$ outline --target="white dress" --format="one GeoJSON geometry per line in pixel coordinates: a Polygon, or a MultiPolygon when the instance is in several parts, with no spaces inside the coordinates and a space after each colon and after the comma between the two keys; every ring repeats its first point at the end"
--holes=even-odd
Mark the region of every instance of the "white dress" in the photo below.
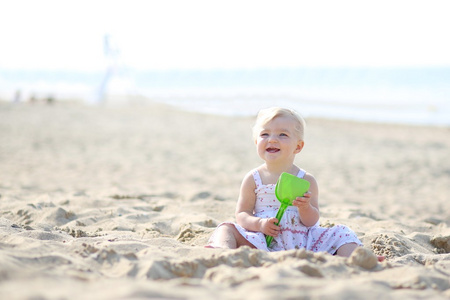
{"type": "MultiPolygon", "coordinates": [[[[297,207],[293,206],[289,206],[286,210],[279,224],[281,230],[279,235],[272,240],[271,247],[268,249],[264,233],[247,230],[238,224],[228,222],[219,224],[218,227],[224,224],[233,224],[240,234],[258,249],[269,251],[277,251],[303,248],[315,252],[327,252],[334,255],[338,248],[345,244],[351,243],[355,243],[362,246],[362,244],[353,231],[346,226],[342,225],[336,225],[330,228],[320,227],[318,221],[314,226],[308,227],[304,226],[300,221],[300,217],[297,207]]],[[[256,186],[255,192],[256,196],[256,201],[254,211],[255,217],[268,218],[275,217],[280,206],[280,204],[275,195],[275,184],[271,184],[263,185],[258,171],[254,169],[253,176],[256,186]]],[[[212,235],[208,242],[208,247],[215,247],[216,230],[212,235]]],[[[298,177],[303,178],[306,173],[304,170],[300,169],[298,177]]]]}

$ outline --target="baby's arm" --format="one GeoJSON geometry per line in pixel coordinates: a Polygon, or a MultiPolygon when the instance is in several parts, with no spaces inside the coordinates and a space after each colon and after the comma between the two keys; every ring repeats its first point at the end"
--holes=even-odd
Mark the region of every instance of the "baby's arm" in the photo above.
{"type": "Polygon", "coordinates": [[[255,190],[256,186],[251,172],[245,176],[245,177],[242,183],[236,209],[236,217],[237,223],[246,229],[252,231],[256,231],[261,232],[267,235],[277,236],[279,232],[279,226],[275,225],[278,221],[276,218],[263,219],[258,217],[255,217],[253,213],[254,211],[256,200],[255,190]]]}
{"type": "Polygon", "coordinates": [[[302,197],[298,197],[293,201],[293,205],[297,207],[299,211],[301,221],[305,226],[309,227],[315,225],[319,219],[320,215],[319,213],[318,196],[318,185],[315,179],[311,174],[307,174],[304,179],[310,182],[310,187],[308,192],[302,197]]]}

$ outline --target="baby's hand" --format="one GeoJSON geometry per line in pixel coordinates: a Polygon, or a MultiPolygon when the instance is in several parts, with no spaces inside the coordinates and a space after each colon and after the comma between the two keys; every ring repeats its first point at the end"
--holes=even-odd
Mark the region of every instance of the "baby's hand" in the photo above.
{"type": "Polygon", "coordinates": [[[278,223],[278,219],[276,218],[267,218],[265,219],[261,219],[260,222],[260,231],[266,235],[272,236],[274,237],[278,236],[280,229],[280,227],[274,223],[278,223]]]}
{"type": "Polygon", "coordinates": [[[304,197],[298,197],[293,201],[293,205],[299,208],[300,209],[305,207],[309,207],[310,203],[311,192],[307,191],[303,196],[304,197]]]}

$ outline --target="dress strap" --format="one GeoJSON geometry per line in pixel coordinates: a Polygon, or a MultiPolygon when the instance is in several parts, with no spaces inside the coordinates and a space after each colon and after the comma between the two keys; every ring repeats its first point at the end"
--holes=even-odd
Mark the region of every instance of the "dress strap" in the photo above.
{"type": "Polygon", "coordinates": [[[305,174],[306,176],[306,171],[302,169],[300,169],[297,175],[297,177],[302,178],[304,178],[305,174]]]}
{"type": "MultiPolygon", "coordinates": [[[[252,172],[253,178],[257,187],[262,186],[262,181],[259,173],[257,169],[256,169],[252,172]]],[[[302,178],[306,175],[306,171],[302,169],[299,169],[299,172],[297,173],[297,177],[302,178]]]]}
{"type": "Polygon", "coordinates": [[[262,181],[259,173],[257,169],[255,169],[252,174],[257,188],[260,188],[258,187],[262,186],[262,181]]]}

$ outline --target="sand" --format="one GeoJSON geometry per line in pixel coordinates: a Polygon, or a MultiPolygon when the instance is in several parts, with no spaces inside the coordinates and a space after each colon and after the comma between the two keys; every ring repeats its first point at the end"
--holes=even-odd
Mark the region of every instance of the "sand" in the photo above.
{"type": "Polygon", "coordinates": [[[244,247],[236,250],[207,249],[203,247],[218,222],[234,220],[234,208],[243,175],[261,163],[251,139],[252,118],[215,116],[181,111],[158,104],[96,107],[74,104],[34,105],[1,103],[0,108],[0,299],[366,299],[450,299],[450,128],[375,124],[330,120],[308,119],[306,146],[295,162],[318,178],[320,190],[321,225],[345,224],[353,229],[364,243],[364,248],[349,259],[301,250],[269,253],[244,247]],[[370,261],[371,252],[387,257],[384,263],[370,261]]]}

